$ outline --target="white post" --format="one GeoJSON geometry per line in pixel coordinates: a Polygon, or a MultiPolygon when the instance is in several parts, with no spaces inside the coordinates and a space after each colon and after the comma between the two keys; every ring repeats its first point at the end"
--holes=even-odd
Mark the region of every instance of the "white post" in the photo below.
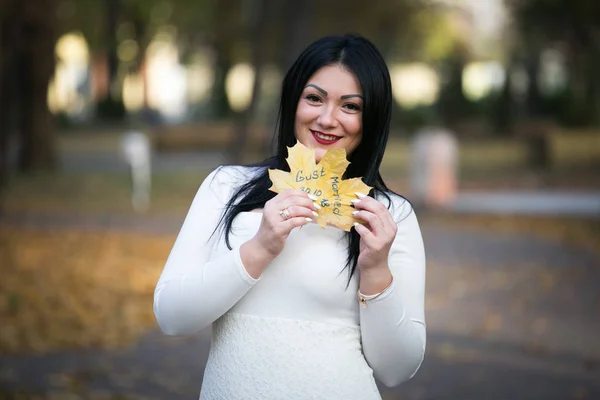
{"type": "Polygon", "coordinates": [[[417,204],[432,208],[443,208],[449,206],[455,199],[458,183],[458,144],[454,134],[449,130],[442,128],[424,128],[416,133],[412,146],[411,153],[411,197],[417,204]]]}
{"type": "Polygon", "coordinates": [[[137,212],[143,212],[147,211],[150,205],[151,173],[151,146],[149,138],[143,133],[135,131],[125,132],[122,141],[122,148],[123,154],[130,168],[132,191],[132,195],[131,200],[133,209],[137,212]]]}

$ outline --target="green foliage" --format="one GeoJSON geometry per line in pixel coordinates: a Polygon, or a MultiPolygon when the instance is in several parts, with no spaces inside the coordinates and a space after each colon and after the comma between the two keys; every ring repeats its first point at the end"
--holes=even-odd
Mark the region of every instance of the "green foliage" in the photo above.
{"type": "Polygon", "coordinates": [[[584,127],[593,124],[593,110],[590,110],[590,104],[583,102],[576,96],[574,96],[572,89],[568,87],[561,91],[549,96],[542,97],[540,103],[540,115],[553,118],[562,125],[570,127],[584,127]]]}
{"type": "Polygon", "coordinates": [[[450,23],[448,16],[444,13],[429,9],[421,10],[415,14],[414,23],[414,29],[417,39],[415,45],[417,58],[423,61],[430,62],[440,61],[449,58],[454,50],[457,42],[461,39],[450,23]]]}
{"type": "Polygon", "coordinates": [[[392,125],[393,131],[401,132],[410,136],[419,129],[436,123],[436,112],[434,107],[430,106],[418,106],[413,108],[405,108],[397,107],[392,118],[392,125]]]}
{"type": "Polygon", "coordinates": [[[110,97],[106,97],[105,99],[99,101],[96,105],[96,116],[98,119],[113,120],[122,120],[126,117],[127,113],[124,104],[122,100],[117,100],[110,97]]]}
{"type": "Polygon", "coordinates": [[[528,35],[533,34],[538,34],[549,40],[561,40],[571,36],[587,42],[591,40],[593,35],[597,34],[600,29],[600,2],[593,0],[505,0],[512,12],[518,26],[521,31],[528,35]]]}
{"type": "Polygon", "coordinates": [[[600,123],[598,112],[600,108],[600,84],[598,76],[598,70],[600,55],[600,2],[591,0],[505,0],[514,17],[515,26],[520,36],[514,51],[516,58],[522,60],[530,65],[538,65],[541,52],[550,48],[558,49],[565,56],[569,79],[567,88],[561,93],[536,99],[534,108],[527,111],[538,116],[550,116],[557,121],[567,125],[580,126],[600,123]]]}
{"type": "MultiPolygon", "coordinates": [[[[210,27],[213,19],[215,0],[115,0],[119,11],[117,36],[120,41],[133,38],[141,49],[140,54],[144,54],[145,48],[160,29],[167,25],[176,26],[178,34],[183,42],[196,40],[200,36],[208,36],[210,27]]],[[[57,13],[62,34],[72,31],[81,31],[92,51],[106,51],[111,44],[106,25],[108,1],[88,0],[61,0],[57,13]]]]}

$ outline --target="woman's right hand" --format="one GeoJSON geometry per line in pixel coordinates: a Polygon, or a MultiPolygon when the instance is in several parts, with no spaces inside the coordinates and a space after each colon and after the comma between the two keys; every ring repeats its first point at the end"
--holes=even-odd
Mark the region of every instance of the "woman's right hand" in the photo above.
{"type": "Polygon", "coordinates": [[[282,192],[266,203],[264,208],[260,227],[255,236],[257,243],[263,247],[273,258],[280,254],[285,244],[285,241],[292,229],[306,224],[314,219],[317,209],[314,203],[305,191],[288,189],[282,192]],[[284,209],[289,215],[286,220],[284,209]]]}
{"type": "Polygon", "coordinates": [[[255,236],[243,245],[240,249],[240,255],[245,266],[251,276],[255,277],[259,276],[270,261],[280,254],[284,247],[286,239],[293,229],[306,224],[314,219],[317,211],[317,207],[305,191],[289,189],[280,193],[272,199],[265,203],[261,223],[258,231],[255,236]],[[287,219],[284,210],[290,215],[287,219]]]}

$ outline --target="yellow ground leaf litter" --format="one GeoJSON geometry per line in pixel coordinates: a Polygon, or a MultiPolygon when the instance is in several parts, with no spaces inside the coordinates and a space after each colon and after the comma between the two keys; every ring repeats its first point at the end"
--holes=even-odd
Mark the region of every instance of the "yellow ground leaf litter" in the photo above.
{"type": "Polygon", "coordinates": [[[130,344],[141,335],[156,326],[152,308],[154,289],[173,242],[173,237],[147,236],[109,232],[63,231],[44,231],[2,228],[0,232],[0,321],[0,353],[5,354],[29,352],[42,353],[59,349],[87,347],[112,348],[130,344]]]}

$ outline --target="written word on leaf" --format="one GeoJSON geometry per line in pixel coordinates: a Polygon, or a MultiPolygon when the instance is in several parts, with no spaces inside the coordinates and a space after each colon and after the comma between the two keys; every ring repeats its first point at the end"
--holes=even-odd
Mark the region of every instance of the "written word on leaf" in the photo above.
{"type": "Polygon", "coordinates": [[[363,223],[352,215],[353,209],[351,200],[357,198],[355,193],[360,192],[366,194],[370,191],[371,187],[365,184],[360,178],[342,179],[344,173],[350,163],[346,158],[346,153],[345,149],[328,150],[320,162],[316,165],[314,149],[310,149],[298,142],[294,147],[288,147],[288,155],[287,161],[291,172],[269,169],[269,176],[272,182],[271,191],[279,193],[287,189],[299,189],[316,197],[316,203],[321,206],[315,221],[324,229],[328,224],[349,232],[355,222],[363,223]]]}

